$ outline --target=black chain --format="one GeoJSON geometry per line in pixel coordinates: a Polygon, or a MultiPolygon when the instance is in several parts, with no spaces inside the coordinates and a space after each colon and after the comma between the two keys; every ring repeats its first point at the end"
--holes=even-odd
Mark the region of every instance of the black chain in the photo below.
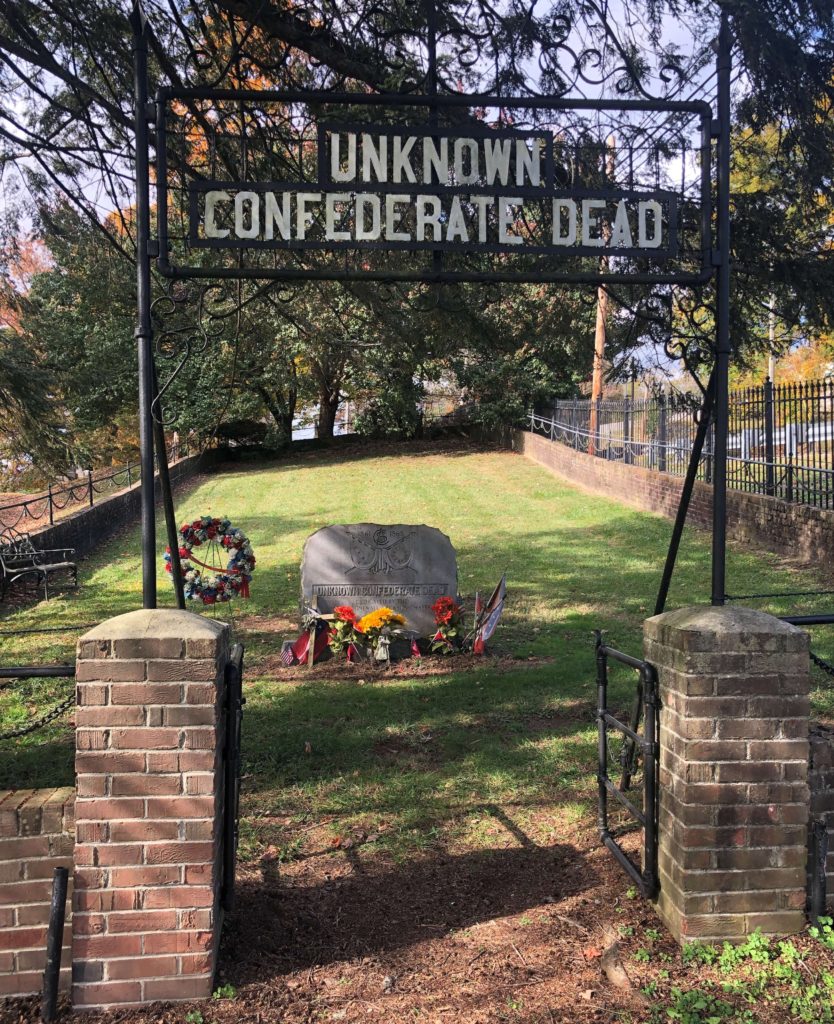
{"type": "Polygon", "coordinates": [[[47,725],[61,716],[75,704],[76,698],[74,690],[71,695],[51,710],[27,725],[0,733],[0,741],[25,736],[47,725]]]}
{"type": "Polygon", "coordinates": [[[831,677],[834,677],[834,666],[817,655],[812,651],[810,651],[810,656],[812,661],[816,665],[824,672],[831,677]]]}

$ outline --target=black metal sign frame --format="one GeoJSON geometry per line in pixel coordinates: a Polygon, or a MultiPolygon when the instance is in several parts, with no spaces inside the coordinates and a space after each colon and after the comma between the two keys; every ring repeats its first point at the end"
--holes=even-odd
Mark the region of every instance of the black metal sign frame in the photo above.
{"type": "MultiPolygon", "coordinates": [[[[160,274],[169,279],[270,279],[290,282],[312,280],[447,283],[582,283],[600,286],[617,283],[702,286],[714,280],[716,295],[715,366],[713,376],[715,426],[712,533],[712,604],[726,603],[726,487],[730,342],[730,196],[732,39],[728,11],[722,6],[717,53],[717,111],[704,101],[623,100],[612,101],[540,96],[511,97],[482,94],[438,94],[436,75],[436,28],[433,5],[429,3],[427,94],[334,93],[298,90],[280,91],[162,88],[151,103],[148,97],[148,39],[150,31],[140,0],[134,0],[131,16],[134,62],[134,107],[137,252],[137,340],[139,375],[139,420],[142,461],[142,519],[143,607],[156,608],[153,406],[154,402],[153,330],[151,320],[151,262],[155,257],[160,274]],[[522,272],[443,269],[443,250],[431,245],[431,263],[421,270],[328,268],[316,267],[182,267],[169,260],[166,114],[170,103],[177,100],[266,101],[377,108],[426,110],[428,125],[435,125],[440,110],[473,107],[561,111],[611,111],[696,115],[700,122],[700,249],[700,268],[678,273],[659,270],[622,274],[610,270],[610,261],[600,259],[597,272],[522,272]],[[152,238],[150,225],[149,126],[156,122],[157,239],[152,238]],[[713,196],[711,146],[716,143],[715,202],[713,196]]],[[[667,587],[675,556],[674,536],[663,584],[667,587]]],[[[169,525],[169,542],[176,563],[177,540],[169,525]]],[[[616,251],[600,249],[594,254],[616,256],[616,251]]],[[[687,509],[683,501],[679,517],[681,525],[687,509]]],[[[657,604],[665,603],[664,588],[657,604]]]]}
{"type": "MultiPolygon", "coordinates": [[[[641,191],[621,189],[581,189],[552,191],[545,196],[529,188],[513,187],[514,196],[527,199],[603,199],[613,203],[622,200],[654,200],[667,208],[668,245],[649,250],[636,247],[619,247],[614,250],[606,250],[599,246],[575,245],[564,246],[564,255],[598,257],[602,254],[620,257],[641,258],[650,253],[653,260],[667,260],[675,257],[678,251],[677,194],[665,190],[641,191]]],[[[193,249],[236,249],[248,247],[235,238],[201,238],[195,229],[199,219],[199,198],[202,193],[218,190],[261,192],[310,189],[310,183],[293,181],[247,182],[203,179],[189,183],[189,229],[188,244],[193,249]]],[[[252,248],[296,251],[313,250],[331,251],[348,250],[421,251],[460,252],[465,245],[458,242],[428,240],[422,241],[370,240],[273,239],[269,240],[247,240],[252,248]]],[[[477,253],[519,255],[518,247],[508,243],[478,242],[477,253]]],[[[414,195],[422,194],[415,186],[384,183],[372,186],[375,193],[414,195]]],[[[555,255],[553,246],[524,245],[523,255],[555,255]]],[[[472,189],[458,186],[432,186],[432,194],[468,194],[472,189]]],[[[321,194],[342,194],[348,191],[345,186],[335,187],[327,184],[314,186],[321,194]]],[[[508,190],[500,191],[493,186],[478,187],[478,194],[497,198],[508,190]]],[[[183,276],[184,267],[171,267],[171,276],[183,276]]],[[[619,281],[633,281],[636,275],[621,275],[619,281]]],[[[334,271],[334,279],[343,279],[345,271],[334,271]]],[[[522,275],[507,275],[502,280],[516,280],[522,275]]],[[[701,275],[695,275],[695,280],[702,281],[701,275]]],[[[284,272],[279,269],[275,273],[280,276],[284,272]]]]}
{"type": "MultiPolygon", "coordinates": [[[[305,91],[162,88],[156,94],[157,173],[159,253],[157,261],[159,272],[168,279],[251,279],[296,281],[313,280],[436,283],[547,283],[704,285],[714,273],[712,258],[712,181],[711,150],[713,111],[704,101],[602,100],[568,100],[557,96],[511,97],[482,94],[458,95],[364,94],[305,91]],[[167,115],[171,102],[208,101],[218,102],[303,104],[387,109],[436,110],[479,107],[533,110],[688,114],[699,118],[701,136],[699,206],[700,268],[696,271],[653,270],[628,273],[602,267],[595,270],[521,269],[464,270],[439,267],[437,257],[419,269],[329,267],[187,266],[170,262],[168,215],[167,115]]],[[[319,179],[318,183],[194,180],[189,183],[189,245],[194,249],[260,249],[340,251],[345,250],[424,251],[429,254],[466,251],[466,244],[437,241],[326,241],[320,240],[264,241],[199,238],[196,229],[200,193],[225,188],[258,192],[304,187],[322,192],[357,192],[349,183],[333,183],[326,167],[325,132],[383,129],[391,135],[400,129],[416,136],[455,135],[448,128],[332,121],[332,113],[327,121],[317,125],[319,179]]],[[[500,189],[523,198],[580,200],[587,197],[616,201],[629,198],[658,201],[667,208],[668,244],[659,249],[627,248],[618,249],[573,245],[556,254],[551,246],[525,246],[523,255],[561,257],[617,256],[665,261],[676,256],[678,196],[671,191],[604,188],[594,190],[555,188],[551,133],[536,129],[525,131],[466,126],[466,137],[550,137],[545,147],[545,184],[540,187],[509,185],[500,189]]],[[[373,192],[415,194],[420,190],[410,183],[375,183],[367,188],[373,192]]],[[[485,243],[472,248],[479,253],[522,255],[515,246],[485,243]]],[[[421,185],[435,194],[463,194],[475,191],[472,186],[421,185]]],[[[498,187],[477,185],[477,194],[498,195],[498,187]]]]}

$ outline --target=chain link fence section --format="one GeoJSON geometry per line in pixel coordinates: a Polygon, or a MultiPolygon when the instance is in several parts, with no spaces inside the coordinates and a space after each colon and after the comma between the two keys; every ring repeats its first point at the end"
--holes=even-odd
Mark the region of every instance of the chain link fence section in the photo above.
{"type": "Polygon", "coordinates": [[[818,667],[827,675],[832,678],[834,678],[834,665],[833,665],[816,654],[812,651],[810,651],[810,656],[813,663],[818,667]]]}
{"type": "MultiPolygon", "coordinates": [[[[0,690],[6,690],[22,680],[35,678],[48,679],[63,678],[75,680],[75,664],[53,664],[24,666],[0,667],[0,690]]],[[[74,686],[69,695],[48,711],[41,714],[33,720],[23,725],[0,731],[0,741],[19,738],[31,734],[57,720],[75,705],[76,696],[74,686]]],[[[46,632],[49,630],[32,630],[32,632],[46,632]]]]}
{"type": "Polygon", "coordinates": [[[76,698],[74,690],[71,695],[52,709],[26,725],[0,732],[0,741],[23,737],[43,728],[59,718],[75,705],[76,698]]]}

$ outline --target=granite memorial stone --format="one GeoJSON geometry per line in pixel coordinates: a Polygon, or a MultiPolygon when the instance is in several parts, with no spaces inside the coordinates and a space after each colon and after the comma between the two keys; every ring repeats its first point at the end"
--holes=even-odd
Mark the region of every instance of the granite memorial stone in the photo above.
{"type": "Polygon", "coordinates": [[[301,568],[302,607],[310,607],[315,600],[318,611],[329,614],[338,605],[349,605],[361,616],[384,605],[405,616],[407,629],[427,636],[436,630],[431,608],[438,597],[448,595],[458,599],[458,584],[456,554],[449,538],[438,529],[423,525],[388,525],[361,523],[325,527],[312,534],[305,543],[301,568]]]}

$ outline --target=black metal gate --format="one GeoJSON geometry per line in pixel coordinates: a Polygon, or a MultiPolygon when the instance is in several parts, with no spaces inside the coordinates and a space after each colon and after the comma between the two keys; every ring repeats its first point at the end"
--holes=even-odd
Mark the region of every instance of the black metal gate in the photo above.
{"type": "Polygon", "coordinates": [[[658,723],[657,672],[650,663],[632,657],[604,644],[601,631],[596,631],[596,655],[598,698],[597,714],[599,763],[598,767],[599,825],[601,839],[623,869],[636,884],[645,898],[656,898],[659,887],[657,859],[657,807],[658,723]],[[618,720],[608,710],[608,669],[609,659],[627,666],[639,672],[632,726],[618,720]],[[609,796],[613,798],[643,830],[642,871],[617,842],[623,827],[611,827],[609,819],[609,796]],[[623,735],[620,761],[622,772],[620,784],[616,785],[609,776],[609,729],[614,729],[623,735]],[[627,796],[638,757],[642,764],[642,798],[639,806],[627,796]],[[640,718],[644,724],[642,734],[637,731],[640,718]]]}
{"type": "Polygon", "coordinates": [[[223,752],[224,794],[222,848],[221,904],[224,911],[233,910],[237,851],[239,835],[238,821],[239,812],[241,755],[241,725],[245,699],[242,694],[243,659],[244,647],[238,643],[233,646],[225,671],[225,739],[223,752]]]}

